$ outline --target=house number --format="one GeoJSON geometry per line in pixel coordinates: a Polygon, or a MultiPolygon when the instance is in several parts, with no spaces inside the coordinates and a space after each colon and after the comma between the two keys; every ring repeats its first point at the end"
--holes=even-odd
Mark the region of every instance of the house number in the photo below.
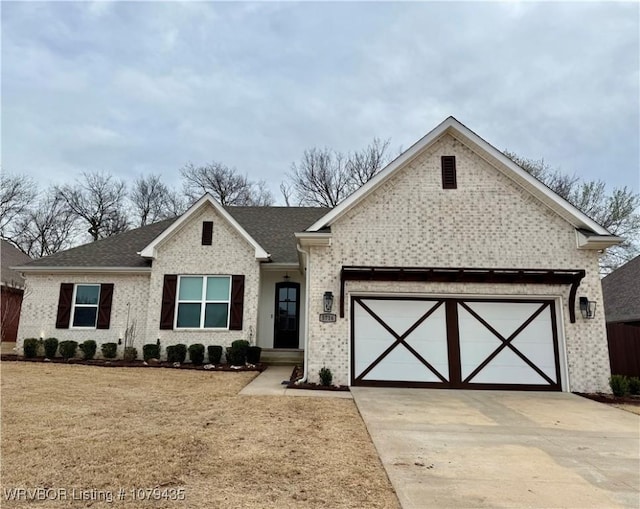
{"type": "Polygon", "coordinates": [[[336,317],[337,315],[333,313],[320,313],[319,316],[320,322],[336,322],[336,317]]]}

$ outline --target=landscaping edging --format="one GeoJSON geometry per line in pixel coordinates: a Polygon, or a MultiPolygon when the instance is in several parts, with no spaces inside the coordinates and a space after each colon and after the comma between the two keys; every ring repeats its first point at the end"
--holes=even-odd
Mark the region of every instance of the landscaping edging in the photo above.
{"type": "Polygon", "coordinates": [[[289,389],[320,390],[327,391],[343,391],[349,392],[349,387],[344,385],[336,386],[335,385],[327,386],[322,385],[313,383],[303,382],[305,383],[298,383],[296,382],[302,378],[304,372],[302,366],[295,365],[291,375],[289,384],[286,387],[289,389]]]}
{"type": "Polygon", "coordinates": [[[636,405],[640,406],[640,396],[629,395],[625,396],[616,396],[612,394],[598,393],[583,393],[575,392],[576,395],[598,402],[606,404],[627,404],[636,405]]]}
{"type": "Polygon", "coordinates": [[[48,359],[43,357],[27,358],[13,354],[4,354],[0,356],[0,361],[5,362],[22,362],[45,363],[72,365],[82,365],[106,367],[150,368],[161,368],[212,371],[240,372],[247,371],[256,371],[261,372],[265,370],[267,366],[261,363],[255,365],[233,366],[226,364],[205,364],[196,366],[190,363],[182,363],[177,366],[168,362],[149,363],[142,360],[128,361],[121,359],[93,359],[89,360],[79,359],[72,359],[66,360],[62,358],[58,358],[48,359]]]}

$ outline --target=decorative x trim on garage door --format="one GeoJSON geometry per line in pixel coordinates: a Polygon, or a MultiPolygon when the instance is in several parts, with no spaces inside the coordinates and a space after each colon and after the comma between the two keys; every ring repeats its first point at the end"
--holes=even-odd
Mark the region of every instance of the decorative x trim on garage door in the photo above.
{"type": "Polygon", "coordinates": [[[510,336],[506,338],[498,332],[484,319],[463,301],[459,301],[459,305],[462,307],[502,342],[499,346],[463,380],[463,383],[468,383],[477,375],[502,351],[506,348],[510,349],[546,381],[551,385],[557,384],[548,376],[525,355],[517,348],[513,344],[513,340],[533,322],[545,309],[551,305],[549,302],[545,302],[518,327],[510,336]]]}
{"type": "Polygon", "coordinates": [[[379,316],[369,307],[365,304],[361,298],[355,297],[354,300],[390,334],[396,340],[361,373],[356,377],[355,381],[362,380],[370,372],[388,355],[399,345],[401,344],[417,358],[421,363],[438,377],[441,381],[446,383],[447,379],[432,366],[423,356],[407,343],[406,338],[413,332],[439,308],[444,302],[444,300],[439,301],[415,322],[401,335],[395,331],[379,316]]]}

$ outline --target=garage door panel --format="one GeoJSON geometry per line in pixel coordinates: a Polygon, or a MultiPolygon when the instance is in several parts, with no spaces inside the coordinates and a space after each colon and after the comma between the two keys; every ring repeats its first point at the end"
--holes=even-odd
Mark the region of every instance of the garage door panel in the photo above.
{"type": "Polygon", "coordinates": [[[402,335],[431,309],[436,306],[438,302],[422,300],[399,300],[377,299],[362,299],[362,303],[365,305],[379,317],[398,335],[402,335]]]}
{"type": "Polygon", "coordinates": [[[540,308],[541,302],[530,303],[512,302],[465,302],[464,305],[472,309],[480,318],[486,322],[501,335],[506,338],[510,336],[532,315],[540,308]]]}
{"type": "Polygon", "coordinates": [[[354,318],[358,326],[358,340],[354,344],[355,373],[357,377],[388,348],[393,344],[394,340],[393,336],[374,318],[365,310],[359,304],[355,303],[354,314],[354,318]]]}
{"type": "Polygon", "coordinates": [[[439,371],[438,372],[447,379],[449,378],[448,351],[448,347],[446,325],[446,316],[444,306],[440,306],[406,338],[406,342],[426,360],[439,371]]]}
{"type": "Polygon", "coordinates": [[[505,348],[469,382],[472,383],[509,384],[515,381],[520,384],[548,385],[548,382],[541,376],[536,371],[509,348],[505,348]]]}
{"type": "MultiPolygon", "coordinates": [[[[384,361],[379,363],[368,373],[363,378],[364,381],[381,381],[383,380],[393,381],[442,382],[442,380],[426,366],[419,361],[413,354],[402,345],[398,345],[385,357],[384,361]]],[[[434,367],[442,374],[439,368],[444,368],[444,365],[435,365],[434,367]]]]}
{"type": "Polygon", "coordinates": [[[461,376],[464,381],[474,370],[502,344],[499,338],[488,329],[466,310],[462,306],[458,306],[459,328],[459,336],[461,340],[460,348],[461,376]]]}

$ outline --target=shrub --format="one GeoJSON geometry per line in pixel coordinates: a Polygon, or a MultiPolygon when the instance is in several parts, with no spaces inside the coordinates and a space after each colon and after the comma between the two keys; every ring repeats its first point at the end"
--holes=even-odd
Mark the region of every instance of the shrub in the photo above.
{"type": "Polygon", "coordinates": [[[629,381],[627,377],[623,375],[612,375],[610,378],[609,383],[613,393],[616,396],[623,396],[629,393],[629,381]]]}
{"type": "Polygon", "coordinates": [[[203,344],[193,344],[188,347],[189,357],[191,361],[194,365],[202,365],[204,361],[205,352],[205,348],[203,344]]]}
{"type": "Polygon", "coordinates": [[[117,343],[110,342],[112,343],[103,343],[101,346],[101,351],[104,358],[108,359],[112,359],[116,357],[117,353],[117,343]]]}
{"type": "Polygon", "coordinates": [[[77,341],[67,340],[59,343],[59,350],[61,355],[63,359],[68,360],[75,356],[77,349],[78,345],[77,341]]]}
{"type": "Polygon", "coordinates": [[[332,385],[333,377],[331,370],[328,368],[324,367],[320,369],[319,374],[320,381],[322,386],[330,386],[332,385]]]}
{"type": "Polygon", "coordinates": [[[125,361],[130,362],[131,362],[137,359],[137,349],[133,347],[125,347],[123,357],[125,361]]]}
{"type": "Polygon", "coordinates": [[[38,338],[26,338],[23,343],[24,358],[35,358],[37,355],[38,346],[39,342],[38,338]]]}
{"type": "Polygon", "coordinates": [[[86,360],[90,360],[94,358],[97,348],[97,343],[93,340],[87,340],[79,345],[79,349],[83,352],[83,358],[86,360]]]}
{"type": "Polygon", "coordinates": [[[257,346],[250,346],[247,350],[247,354],[246,359],[248,363],[253,364],[257,364],[260,362],[261,352],[261,348],[257,346]]]}
{"type": "Polygon", "coordinates": [[[53,337],[45,339],[44,343],[45,357],[50,358],[54,358],[58,349],[58,339],[53,337]]]}
{"type": "Polygon", "coordinates": [[[160,346],[155,343],[151,344],[145,344],[143,347],[143,357],[144,361],[148,361],[151,359],[160,359],[160,346]]]}
{"type": "MultiPolygon", "coordinates": [[[[247,349],[248,351],[249,346],[249,342],[245,340],[236,340],[231,343],[232,348],[237,350],[242,353],[245,359],[246,359],[247,349]]],[[[243,361],[244,363],[244,358],[243,361]]]]}
{"type": "Polygon", "coordinates": [[[226,360],[229,365],[238,366],[244,366],[246,357],[246,352],[244,348],[240,347],[240,348],[232,346],[226,349],[226,360]]]}
{"type": "Polygon", "coordinates": [[[168,362],[173,363],[177,362],[182,364],[185,360],[187,351],[187,348],[185,344],[178,344],[176,345],[171,345],[166,348],[167,354],[167,358],[168,362]]]}
{"type": "Polygon", "coordinates": [[[628,379],[629,386],[629,390],[630,394],[635,395],[636,395],[640,394],[640,378],[636,377],[632,377],[628,379]]]}
{"type": "Polygon", "coordinates": [[[221,359],[223,350],[222,346],[216,345],[211,345],[207,347],[207,349],[209,362],[212,364],[220,364],[221,359]]]}

